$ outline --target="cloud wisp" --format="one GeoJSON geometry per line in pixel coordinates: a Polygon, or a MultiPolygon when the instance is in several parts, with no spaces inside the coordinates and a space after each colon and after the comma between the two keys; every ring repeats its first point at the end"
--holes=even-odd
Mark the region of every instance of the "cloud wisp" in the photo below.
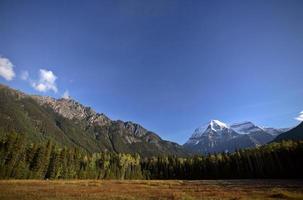
{"type": "Polygon", "coordinates": [[[70,97],[68,89],[67,91],[66,89],[62,96],[62,98],[67,99],[71,98],[70,97]]]}
{"type": "Polygon", "coordinates": [[[299,121],[303,121],[303,111],[301,112],[300,112],[299,116],[295,118],[295,119],[299,121]]]}
{"type": "Polygon", "coordinates": [[[40,69],[39,72],[39,80],[37,81],[32,81],[32,87],[38,91],[41,92],[53,91],[53,92],[57,93],[58,91],[57,87],[56,82],[57,77],[52,71],[44,69],[40,69]]]}
{"type": "Polygon", "coordinates": [[[8,81],[10,81],[15,77],[15,73],[13,69],[14,66],[8,58],[5,58],[0,56],[0,76],[1,76],[8,81]]]}
{"type": "Polygon", "coordinates": [[[22,71],[20,75],[20,77],[21,79],[26,81],[27,80],[29,79],[29,72],[27,71],[22,71]]]}

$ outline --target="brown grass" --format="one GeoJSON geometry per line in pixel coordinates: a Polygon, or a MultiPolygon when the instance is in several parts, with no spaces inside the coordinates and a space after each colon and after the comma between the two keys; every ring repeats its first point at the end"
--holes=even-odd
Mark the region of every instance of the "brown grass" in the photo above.
{"type": "Polygon", "coordinates": [[[125,200],[166,199],[173,200],[177,199],[186,200],[207,199],[205,200],[215,199],[242,200],[249,199],[303,199],[303,181],[287,180],[210,180],[194,181],[172,180],[156,180],[148,181],[142,180],[126,181],[104,180],[56,180],[52,181],[30,180],[2,180],[0,183],[0,199],[11,200],[11,199],[38,200],[70,200],[74,199],[78,200],[113,199],[125,200]]]}

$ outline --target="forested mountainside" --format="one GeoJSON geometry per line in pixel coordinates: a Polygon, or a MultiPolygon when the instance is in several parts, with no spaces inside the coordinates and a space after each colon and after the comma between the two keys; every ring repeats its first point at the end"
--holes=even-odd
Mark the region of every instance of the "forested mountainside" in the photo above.
{"type": "Polygon", "coordinates": [[[76,147],[72,148],[62,148],[52,143],[52,140],[38,144],[33,144],[29,145],[24,135],[12,133],[8,135],[0,140],[0,178],[3,179],[15,178],[20,179],[213,179],[268,178],[303,178],[303,141],[284,141],[280,143],[274,143],[253,149],[240,150],[233,153],[222,153],[203,156],[184,157],[168,156],[156,156],[148,158],[144,158],[137,154],[130,154],[106,152],[98,153],[89,153],[76,147]]]}
{"type": "Polygon", "coordinates": [[[106,115],[95,112],[92,108],[84,106],[72,99],[56,99],[49,97],[28,95],[24,93],[0,84],[0,135],[2,136],[14,132],[20,134],[24,134],[30,143],[38,143],[46,141],[50,139],[62,147],[76,147],[91,153],[96,152],[134,153],[144,156],[162,155],[160,154],[183,156],[188,154],[181,145],[161,139],[157,134],[147,130],[138,124],[130,122],[116,121],[109,119],[106,115]]]}
{"type": "Polygon", "coordinates": [[[303,140],[303,122],[301,122],[298,126],[284,133],[279,135],[274,141],[279,142],[277,141],[288,140],[303,140]]]}

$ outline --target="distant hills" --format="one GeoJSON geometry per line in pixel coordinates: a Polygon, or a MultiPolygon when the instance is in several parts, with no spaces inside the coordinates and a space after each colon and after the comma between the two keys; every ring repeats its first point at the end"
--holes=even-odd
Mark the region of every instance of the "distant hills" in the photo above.
{"type": "Polygon", "coordinates": [[[228,125],[218,120],[211,120],[210,122],[196,129],[192,135],[189,139],[183,146],[188,150],[195,153],[202,153],[227,152],[232,152],[238,149],[248,148],[252,147],[256,147],[267,143],[271,141],[278,135],[284,132],[289,129],[263,128],[256,125],[251,122],[245,122],[228,125]]]}
{"type": "Polygon", "coordinates": [[[144,156],[163,155],[161,154],[184,156],[187,154],[183,147],[175,143],[163,140],[157,134],[147,130],[140,125],[132,122],[126,122],[119,120],[112,120],[102,113],[97,113],[92,108],[87,107],[72,99],[56,99],[49,97],[28,95],[22,92],[10,88],[4,85],[0,85],[0,136],[11,132],[24,133],[31,142],[39,142],[51,139],[62,146],[73,147],[78,147],[89,152],[98,152],[102,151],[130,153],[138,153],[144,156]]]}

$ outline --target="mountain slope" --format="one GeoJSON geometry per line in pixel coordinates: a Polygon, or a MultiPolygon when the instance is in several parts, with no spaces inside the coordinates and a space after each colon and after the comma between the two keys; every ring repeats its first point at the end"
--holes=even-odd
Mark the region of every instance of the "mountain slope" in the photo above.
{"type": "Polygon", "coordinates": [[[204,126],[197,128],[189,139],[183,146],[187,149],[196,153],[209,153],[226,151],[231,152],[235,151],[237,149],[243,148],[254,147],[265,144],[273,140],[276,136],[282,132],[282,130],[270,128],[263,128],[255,125],[251,122],[245,122],[233,124],[230,126],[224,123],[217,120],[212,120],[204,126]]]}
{"type": "Polygon", "coordinates": [[[89,107],[84,106],[72,99],[56,99],[48,97],[26,95],[20,91],[14,90],[4,85],[0,85],[0,136],[12,132],[23,133],[29,138],[31,142],[40,142],[49,139],[51,139],[62,146],[66,146],[70,147],[74,146],[82,148],[89,152],[108,151],[113,152],[138,153],[144,156],[149,156],[162,154],[183,155],[187,155],[183,147],[175,143],[163,140],[156,134],[147,130],[138,124],[130,122],[117,121],[113,121],[103,114],[97,113],[89,107]]]}
{"type": "Polygon", "coordinates": [[[286,132],[281,134],[277,137],[276,137],[274,141],[276,142],[284,140],[303,140],[303,123],[302,121],[299,125],[292,129],[286,132]]]}

